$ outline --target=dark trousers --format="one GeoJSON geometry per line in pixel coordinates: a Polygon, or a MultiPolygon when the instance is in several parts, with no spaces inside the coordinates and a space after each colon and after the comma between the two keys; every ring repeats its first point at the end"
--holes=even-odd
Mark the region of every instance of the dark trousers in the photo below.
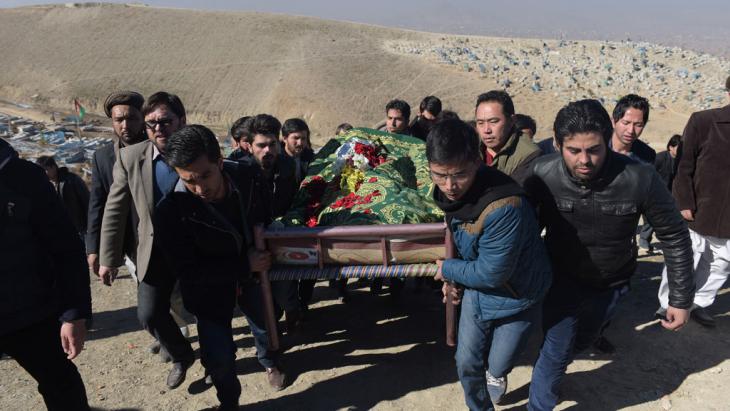
{"type": "Polygon", "coordinates": [[[17,361],[38,383],[38,389],[43,398],[48,410],[89,410],[85,388],[81,377],[73,363],[67,359],[61,345],[60,336],[60,324],[56,319],[51,318],[45,321],[7,335],[0,336],[0,353],[6,353],[17,361]]]}
{"type": "Polygon", "coordinates": [[[182,334],[178,325],[170,314],[170,299],[177,280],[158,251],[153,250],[149,266],[144,278],[138,285],[138,318],[142,326],[159,341],[161,345],[168,353],[174,363],[187,362],[194,360],[194,354],[190,343],[182,334]]]}
{"type": "Polygon", "coordinates": [[[651,247],[651,243],[654,230],[650,224],[646,223],[640,226],[639,235],[640,239],[639,240],[639,244],[641,248],[648,249],[651,247]]]}
{"type": "Polygon", "coordinates": [[[543,322],[544,340],[536,363],[533,370],[530,388],[528,409],[533,411],[552,410],[557,405],[559,385],[565,374],[566,369],[577,353],[589,347],[594,343],[605,324],[612,319],[620,298],[628,292],[628,285],[605,290],[598,290],[579,285],[570,279],[556,278],[543,305],[543,322]]]}
{"type": "MultiPolygon", "coordinates": [[[[210,317],[202,313],[196,314],[201,353],[201,362],[207,373],[211,375],[220,402],[223,407],[234,407],[238,405],[241,392],[241,386],[236,373],[235,358],[236,346],[233,340],[231,321],[233,312],[229,317],[210,317]]],[[[263,368],[271,368],[276,367],[278,353],[270,351],[268,347],[268,335],[265,328],[263,306],[263,300],[260,285],[252,283],[247,283],[242,288],[238,301],[239,307],[246,318],[254,338],[258,359],[263,368]]]]}

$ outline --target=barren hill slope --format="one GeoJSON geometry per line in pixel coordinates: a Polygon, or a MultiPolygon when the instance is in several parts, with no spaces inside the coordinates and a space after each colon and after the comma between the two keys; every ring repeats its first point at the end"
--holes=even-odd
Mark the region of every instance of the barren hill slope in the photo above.
{"type": "MultiPolygon", "coordinates": [[[[446,106],[468,119],[472,117],[475,95],[499,86],[494,77],[477,75],[458,66],[440,64],[421,55],[398,51],[392,44],[435,44],[468,37],[438,35],[302,17],[238,12],[213,12],[117,5],[91,6],[42,6],[0,10],[0,98],[31,103],[38,107],[70,108],[72,99],[76,97],[93,112],[102,113],[100,104],[110,91],[122,88],[137,89],[145,95],[163,89],[179,94],[188,109],[188,122],[200,122],[221,131],[241,115],[268,112],[282,119],[299,115],[310,123],[316,140],[328,136],[340,122],[369,126],[382,118],[385,102],[394,97],[405,98],[415,110],[422,97],[431,94],[439,96],[446,106]]],[[[547,137],[555,114],[567,99],[557,94],[534,93],[514,85],[509,91],[514,95],[518,111],[533,115],[539,121],[539,137],[547,137]]],[[[690,110],[668,108],[655,114],[645,136],[661,145],[670,133],[680,132],[690,110]]],[[[508,41],[477,37],[469,37],[474,42],[508,41]]],[[[522,43],[512,41],[513,47],[518,50],[522,43]]]]}

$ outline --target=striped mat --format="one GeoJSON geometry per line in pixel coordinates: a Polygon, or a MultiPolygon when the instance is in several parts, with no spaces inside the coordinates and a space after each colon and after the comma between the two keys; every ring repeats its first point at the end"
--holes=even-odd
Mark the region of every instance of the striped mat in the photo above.
{"type": "Polygon", "coordinates": [[[396,265],[385,267],[381,265],[337,266],[326,267],[321,269],[317,267],[302,267],[274,266],[268,273],[269,279],[272,280],[329,279],[358,278],[368,278],[413,277],[434,277],[437,271],[437,264],[408,264],[406,265],[396,265]]]}

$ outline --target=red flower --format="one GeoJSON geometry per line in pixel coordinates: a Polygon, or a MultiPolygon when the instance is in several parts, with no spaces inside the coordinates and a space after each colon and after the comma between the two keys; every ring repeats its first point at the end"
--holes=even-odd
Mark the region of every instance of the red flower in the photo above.
{"type": "Polygon", "coordinates": [[[378,181],[377,177],[372,177],[367,181],[370,183],[374,183],[378,181]]]}
{"type": "Polygon", "coordinates": [[[318,225],[317,217],[315,215],[311,215],[307,220],[305,224],[309,227],[314,227],[318,225]]]}
{"type": "Polygon", "coordinates": [[[364,209],[363,212],[365,214],[371,214],[372,212],[372,210],[370,209],[364,209]]]}

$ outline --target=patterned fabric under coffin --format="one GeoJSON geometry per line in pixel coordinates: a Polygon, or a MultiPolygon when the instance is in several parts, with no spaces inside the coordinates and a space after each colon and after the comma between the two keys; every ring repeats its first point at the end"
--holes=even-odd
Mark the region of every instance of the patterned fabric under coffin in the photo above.
{"type": "Polygon", "coordinates": [[[437,271],[437,264],[410,264],[408,265],[397,265],[385,267],[381,265],[355,266],[328,266],[321,269],[317,267],[301,267],[275,266],[268,272],[269,280],[273,281],[284,280],[319,279],[368,278],[413,277],[434,277],[437,271]]]}

